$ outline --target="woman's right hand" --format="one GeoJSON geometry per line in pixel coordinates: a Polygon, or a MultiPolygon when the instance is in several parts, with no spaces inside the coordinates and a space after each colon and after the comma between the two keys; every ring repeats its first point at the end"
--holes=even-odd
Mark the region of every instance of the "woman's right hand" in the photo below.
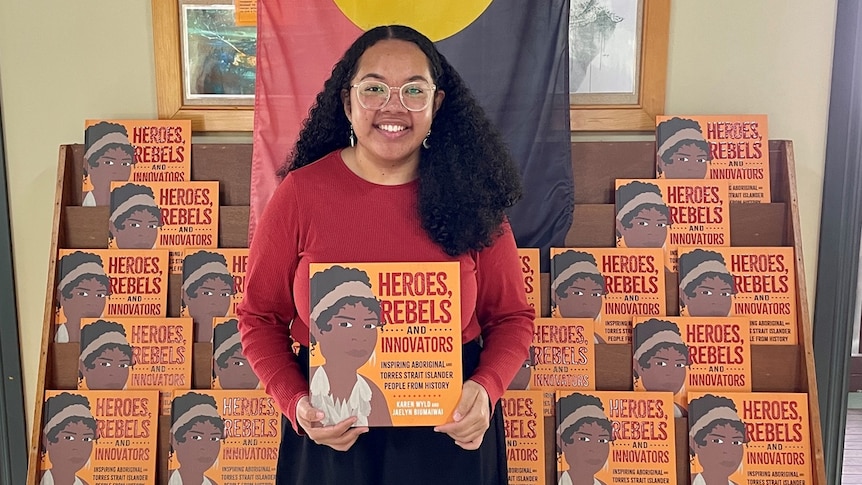
{"type": "Polygon", "coordinates": [[[368,431],[368,427],[351,427],[356,421],[357,417],[351,417],[341,422],[331,426],[324,426],[321,422],[325,416],[322,411],[311,406],[308,396],[304,396],[298,401],[296,409],[296,420],[311,440],[318,444],[328,446],[338,451],[347,451],[354,443],[360,435],[368,431]]]}

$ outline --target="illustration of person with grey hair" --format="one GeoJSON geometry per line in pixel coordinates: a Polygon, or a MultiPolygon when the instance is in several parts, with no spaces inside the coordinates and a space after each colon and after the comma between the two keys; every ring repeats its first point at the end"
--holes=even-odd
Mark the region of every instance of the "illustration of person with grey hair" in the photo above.
{"type": "Polygon", "coordinates": [[[96,421],[92,414],[89,400],[82,395],[64,392],[46,399],[44,407],[44,416],[45,422],[43,429],[42,451],[50,460],[51,468],[43,472],[39,485],[57,485],[61,484],[88,485],[88,483],[75,474],[89,462],[94,446],[94,442],[98,437],[96,421]]]}
{"type": "MultiPolygon", "coordinates": [[[[633,330],[633,378],[640,381],[644,391],[668,391],[677,395],[683,390],[686,380],[688,367],[690,363],[688,347],[682,339],[679,327],[673,322],[656,318],[651,318],[635,326],[633,330]]],[[[674,402],[674,417],[682,417],[686,415],[686,409],[674,402]]]]}
{"type": "Polygon", "coordinates": [[[152,189],[146,186],[130,183],[114,188],[111,193],[109,224],[109,241],[113,240],[118,249],[152,249],[155,245],[161,223],[161,212],[156,203],[152,189]]]}
{"type": "Polygon", "coordinates": [[[379,329],[382,325],[380,303],[372,290],[369,276],[361,269],[333,266],[312,276],[310,282],[311,309],[309,326],[312,351],[318,350],[326,360],[325,365],[309,368],[311,406],[324,412],[323,425],[333,425],[353,416],[357,417],[356,426],[390,426],[391,422],[388,405],[382,392],[374,382],[359,374],[358,370],[370,359],[376,347],[379,329]]]}
{"type": "Polygon", "coordinates": [[[596,396],[576,392],[559,399],[557,406],[558,426],[556,430],[556,440],[559,454],[562,454],[568,466],[568,470],[559,475],[558,485],[590,484],[595,485],[606,485],[595,477],[595,474],[602,470],[608,461],[610,444],[613,440],[613,427],[604,410],[602,401],[596,396]]]}
{"type": "Polygon", "coordinates": [[[624,243],[625,247],[633,248],[648,247],[660,248],[664,247],[671,222],[669,208],[663,200],[661,190],[657,185],[640,181],[633,181],[619,187],[616,191],[615,201],[616,209],[616,237],[624,243]]]}
{"type": "Polygon", "coordinates": [[[119,124],[103,121],[85,129],[85,146],[83,176],[89,179],[92,190],[83,193],[82,206],[107,206],[110,202],[110,187],[112,181],[128,181],[131,176],[132,169],[136,161],[134,157],[135,147],[130,143],[126,128],[119,124]]]}
{"type": "Polygon", "coordinates": [[[255,375],[242,351],[242,346],[237,326],[237,319],[231,319],[216,325],[213,329],[213,378],[218,380],[219,386],[223,389],[256,389],[259,384],[259,378],[255,375]]]}
{"type": "Polygon", "coordinates": [[[656,162],[657,174],[669,179],[705,179],[708,171],[708,163],[711,159],[709,145],[705,139],[700,126],[695,120],[675,117],[658,123],[656,130],[657,155],[656,162]]]}
{"type": "Polygon", "coordinates": [[[680,310],[687,309],[687,316],[710,316],[725,317],[730,315],[733,297],[736,293],[734,277],[727,268],[724,258],[720,253],[701,249],[696,249],[690,252],[681,254],[679,258],[679,296],[680,310]]]}
{"type": "Polygon", "coordinates": [[[56,330],[55,341],[59,343],[76,342],[80,340],[80,323],[82,318],[97,318],[103,316],[110,293],[110,281],[104,270],[102,259],[99,255],[82,251],[77,251],[59,258],[59,281],[57,287],[57,299],[59,308],[66,320],[58,326],[56,330]]]}
{"type": "Polygon", "coordinates": [[[173,399],[172,403],[170,437],[170,452],[180,465],[170,475],[167,485],[219,485],[212,479],[203,474],[215,464],[219,456],[221,444],[225,437],[225,424],[223,418],[219,415],[216,400],[211,396],[194,392],[189,392],[173,399]]]}
{"type": "Polygon", "coordinates": [[[193,319],[195,342],[208,342],[212,341],[213,318],[220,318],[226,316],[229,311],[232,297],[235,293],[234,279],[228,268],[226,259],[222,254],[202,250],[186,256],[183,260],[183,280],[181,296],[181,306],[182,314],[189,316],[193,319]]]}
{"type": "MultiPolygon", "coordinates": [[[[603,298],[607,292],[604,276],[599,271],[595,257],[589,253],[573,250],[567,250],[553,256],[552,263],[554,270],[552,275],[551,290],[552,303],[560,317],[571,318],[589,318],[599,324],[603,298]]],[[[594,338],[595,343],[606,343],[596,331],[594,338]]]]}
{"type": "Polygon", "coordinates": [[[743,447],[748,441],[745,424],[739,416],[734,401],[725,397],[708,394],[689,401],[689,450],[691,458],[696,456],[703,470],[692,477],[691,485],[738,485],[728,478],[737,471],[742,463],[743,455],[743,447]]]}
{"type": "Polygon", "coordinates": [[[84,326],[81,330],[81,350],[79,358],[79,379],[89,390],[125,389],[131,368],[134,364],[132,349],[128,341],[124,327],[118,323],[104,320],[99,320],[84,326]]]}

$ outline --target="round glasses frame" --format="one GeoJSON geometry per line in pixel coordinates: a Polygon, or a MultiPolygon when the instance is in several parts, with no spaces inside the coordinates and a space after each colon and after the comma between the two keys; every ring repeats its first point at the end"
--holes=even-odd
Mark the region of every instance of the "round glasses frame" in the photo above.
{"type": "Polygon", "coordinates": [[[375,85],[385,87],[385,91],[386,97],[382,104],[378,107],[370,107],[365,104],[365,96],[358,91],[357,96],[360,105],[365,109],[373,111],[379,110],[386,106],[390,100],[392,90],[397,90],[399,94],[399,99],[403,107],[409,111],[414,112],[424,111],[431,103],[437,88],[436,84],[430,84],[420,81],[415,81],[406,83],[400,86],[391,86],[379,81],[367,80],[349,86],[358,89],[362,86],[375,85]],[[404,89],[413,86],[419,86],[424,89],[426,86],[430,89],[430,93],[427,97],[424,104],[421,108],[412,108],[408,106],[404,99],[404,89]]]}

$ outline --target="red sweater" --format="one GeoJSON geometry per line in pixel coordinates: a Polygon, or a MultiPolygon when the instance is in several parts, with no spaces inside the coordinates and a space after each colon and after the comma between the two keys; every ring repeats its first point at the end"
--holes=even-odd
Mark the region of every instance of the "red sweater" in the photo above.
{"type": "Polygon", "coordinates": [[[309,287],[309,262],[459,261],[461,269],[462,338],[465,343],[482,335],[484,345],[478,368],[470,378],[485,388],[493,405],[500,397],[527,356],[532,339],[534,310],[527,304],[515,242],[508,223],[504,223],[504,232],[491,247],[456,257],[449,256],[429,238],[421,226],[417,209],[418,181],[396,186],[386,186],[370,183],[350,171],[337,151],[314,163],[290,173],[280,185],[262,215],[250,248],[243,301],[237,310],[244,354],[266,389],[296,428],[295,412],[298,399],[308,394],[308,385],[291,350],[291,337],[303,345],[308,345],[309,287]]]}

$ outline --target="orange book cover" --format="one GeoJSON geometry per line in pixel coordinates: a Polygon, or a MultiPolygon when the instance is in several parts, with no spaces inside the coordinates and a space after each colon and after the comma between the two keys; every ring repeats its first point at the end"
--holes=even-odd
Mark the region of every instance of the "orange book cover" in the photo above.
{"type": "Polygon", "coordinates": [[[593,320],[584,318],[536,318],[535,323],[533,341],[530,350],[530,355],[509,386],[509,390],[528,389],[545,391],[544,408],[544,416],[553,416],[554,400],[553,391],[560,389],[571,390],[595,390],[595,361],[594,324],[593,320]]]}
{"type": "Polygon", "coordinates": [[[159,396],[157,391],[125,391],[120,394],[110,391],[70,391],[46,390],[45,395],[41,443],[40,484],[58,484],[63,483],[96,485],[141,484],[155,483],[159,396]]]}
{"type": "Polygon", "coordinates": [[[633,332],[633,387],[635,391],[668,391],[674,393],[675,417],[686,416],[687,392],[705,390],[745,392],[751,391],[751,361],[748,320],[743,317],[686,317],[665,316],[661,317],[635,317],[633,332]]]}
{"type": "Polygon", "coordinates": [[[242,300],[248,253],[247,249],[186,249],[183,254],[180,316],[193,318],[196,342],[208,342],[212,340],[213,319],[236,315],[236,307],[242,300]]]}
{"type": "Polygon", "coordinates": [[[135,318],[126,317],[113,319],[82,319],[79,361],[79,374],[78,389],[85,390],[155,389],[162,392],[163,404],[167,406],[171,390],[191,388],[192,357],[191,320],[186,318],[135,318]]]}
{"type": "Polygon", "coordinates": [[[509,483],[515,484],[522,483],[534,483],[538,485],[546,484],[544,419],[541,412],[543,396],[541,391],[527,390],[508,390],[502,395],[501,402],[504,419],[508,475],[509,483]]]}
{"type": "Polygon", "coordinates": [[[595,322],[595,339],[596,343],[627,344],[631,342],[632,315],[666,315],[666,307],[664,257],[661,249],[641,248],[624,249],[614,248],[551,248],[550,278],[551,310],[552,317],[567,317],[588,318],[595,322]]]}
{"type": "Polygon", "coordinates": [[[689,429],[688,438],[691,468],[691,485],[724,484],[769,484],[804,485],[813,483],[810,445],[808,396],[803,393],[737,393],[721,392],[699,393],[691,392],[689,396],[689,429]]]}
{"type": "Polygon", "coordinates": [[[694,116],[656,116],[656,178],[682,179],[728,180],[730,201],[734,203],[771,203],[767,115],[698,115],[694,116]]]}
{"type": "Polygon", "coordinates": [[[747,316],[750,323],[751,343],[758,345],[795,345],[797,341],[796,273],[793,247],[731,247],[702,249],[688,247],[680,248],[679,285],[680,316],[747,316]]]}
{"type": "Polygon", "coordinates": [[[616,246],[630,248],[650,247],[663,249],[665,253],[665,266],[672,272],[677,272],[677,247],[682,246],[730,246],[730,231],[728,183],[723,180],[663,179],[648,179],[638,180],[616,179],[615,206],[616,246]]]}
{"type": "Polygon", "coordinates": [[[449,422],[462,392],[460,265],[456,262],[392,262],[388,263],[311,263],[310,268],[310,404],[325,412],[325,425],[337,423],[351,416],[358,416],[356,426],[433,426],[449,422]],[[352,386],[332,389],[330,382],[356,382],[352,386]]]}
{"type": "Polygon", "coordinates": [[[214,484],[253,485],[275,483],[276,464],[281,437],[281,411],[277,408],[273,399],[260,390],[196,390],[192,391],[175,391],[172,400],[168,464],[169,484],[214,484]]]}
{"type": "Polygon", "coordinates": [[[57,305],[55,316],[56,329],[55,341],[59,343],[76,342],[80,340],[81,319],[105,317],[166,317],[168,281],[168,252],[164,250],[116,250],[94,249],[78,250],[60,249],[58,262],[57,305]]]}
{"type": "Polygon", "coordinates": [[[531,307],[533,307],[538,317],[542,313],[542,302],[540,270],[540,252],[538,248],[519,248],[518,253],[521,260],[521,266],[527,300],[531,307]]]}
{"type": "Polygon", "coordinates": [[[676,484],[676,455],[673,398],[670,392],[597,391],[585,392],[556,391],[556,414],[554,435],[557,447],[557,485],[570,485],[584,482],[585,477],[592,477],[592,483],[599,485],[610,485],[614,483],[639,483],[676,484]]]}
{"type": "Polygon", "coordinates": [[[221,318],[213,318],[212,337],[213,354],[212,359],[212,389],[257,389],[260,385],[259,379],[252,370],[244,354],[238,328],[238,319],[223,317],[221,318]]]}
{"type": "Polygon", "coordinates": [[[218,243],[219,183],[215,181],[209,182],[196,181],[181,183],[142,183],[112,182],[111,187],[108,240],[108,249],[148,249],[157,248],[170,250],[170,274],[178,274],[182,272],[183,249],[190,247],[205,248],[216,248],[218,243]]]}
{"type": "Polygon", "coordinates": [[[257,0],[234,0],[235,18],[235,24],[238,26],[257,26],[257,0]]]}
{"type": "Polygon", "coordinates": [[[86,120],[83,162],[82,206],[110,206],[111,182],[159,182],[182,183],[190,180],[191,164],[191,120],[86,120]]]}

